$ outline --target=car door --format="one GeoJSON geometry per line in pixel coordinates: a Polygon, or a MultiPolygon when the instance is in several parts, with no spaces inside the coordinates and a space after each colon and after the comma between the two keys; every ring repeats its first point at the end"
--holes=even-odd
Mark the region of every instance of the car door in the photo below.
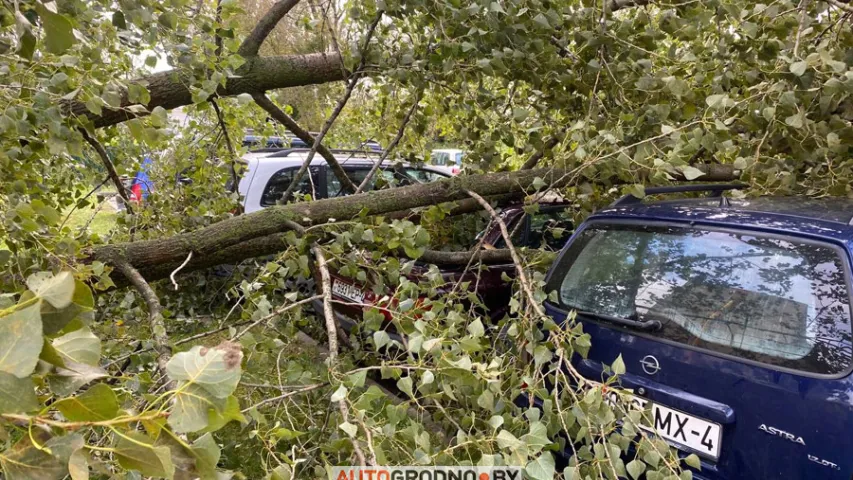
{"type": "Polygon", "coordinates": [[[577,315],[593,342],[586,358],[576,357],[575,366],[584,376],[601,381],[605,367],[621,355],[627,369],[619,381],[651,407],[650,422],[659,434],[685,453],[698,453],[703,463],[697,478],[728,480],[805,478],[849,480],[853,471],[853,407],[853,393],[851,389],[850,255],[841,245],[826,241],[688,225],[616,224],[591,223],[576,235],[549,275],[547,290],[557,292],[558,301],[546,303],[547,312],[559,322],[565,322],[570,309],[585,312],[577,315]],[[635,323],[657,322],[653,329],[636,329],[593,314],[631,319],[635,323]]]}

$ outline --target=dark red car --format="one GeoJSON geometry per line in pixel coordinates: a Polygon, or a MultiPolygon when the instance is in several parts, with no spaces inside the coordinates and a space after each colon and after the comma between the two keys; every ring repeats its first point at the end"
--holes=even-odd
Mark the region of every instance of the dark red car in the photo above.
{"type": "MultiPolygon", "coordinates": [[[[569,203],[561,200],[549,201],[541,200],[537,212],[527,214],[522,203],[504,207],[500,214],[512,236],[513,245],[517,248],[523,247],[559,251],[568,239],[573,229],[572,214],[569,203]]],[[[492,320],[499,320],[507,311],[512,293],[512,280],[515,276],[515,269],[511,262],[488,265],[480,274],[474,269],[466,269],[466,265],[440,266],[443,278],[449,286],[469,281],[469,290],[476,293],[483,305],[485,315],[492,320]]],[[[361,319],[364,313],[377,305],[386,317],[386,321],[390,321],[390,314],[385,308],[397,300],[388,300],[391,291],[378,296],[371,287],[332,270],[333,307],[339,324],[349,333],[361,319]]],[[[485,248],[503,249],[505,245],[499,226],[493,222],[491,227],[478,236],[477,242],[485,248]]],[[[418,262],[407,276],[411,280],[416,282],[429,268],[427,264],[418,262]]],[[[316,301],[315,311],[323,312],[321,301],[316,301]]],[[[393,330],[388,332],[393,336],[393,330]]]]}

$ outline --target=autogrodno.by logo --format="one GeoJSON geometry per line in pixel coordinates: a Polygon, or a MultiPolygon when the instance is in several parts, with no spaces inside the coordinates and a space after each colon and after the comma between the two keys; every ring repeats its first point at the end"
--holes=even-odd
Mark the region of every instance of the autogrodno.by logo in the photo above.
{"type": "Polygon", "coordinates": [[[332,468],[331,480],[523,480],[522,467],[476,467],[454,466],[427,467],[405,466],[381,467],[342,466],[332,468]]]}

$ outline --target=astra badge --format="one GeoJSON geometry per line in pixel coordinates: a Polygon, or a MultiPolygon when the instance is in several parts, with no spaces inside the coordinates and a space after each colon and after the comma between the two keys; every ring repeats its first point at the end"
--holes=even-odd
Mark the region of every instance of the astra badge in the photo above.
{"type": "Polygon", "coordinates": [[[762,423],[758,428],[766,433],[785,439],[792,442],[800,444],[805,446],[805,443],[802,437],[793,434],[779,429],[771,426],[769,427],[762,423]]]}

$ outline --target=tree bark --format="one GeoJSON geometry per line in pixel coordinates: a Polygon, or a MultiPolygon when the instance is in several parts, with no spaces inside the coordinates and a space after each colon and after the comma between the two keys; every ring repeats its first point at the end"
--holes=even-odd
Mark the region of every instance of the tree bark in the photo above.
{"type": "MultiPolygon", "coordinates": [[[[281,88],[327,83],[344,79],[340,57],[332,54],[317,53],[303,55],[260,57],[251,57],[215,94],[221,97],[234,96],[244,93],[254,94],[281,88]]],[[[169,70],[138,79],[131,82],[145,85],[149,90],[150,100],[146,107],[149,112],[158,107],[169,110],[194,103],[189,87],[191,80],[186,74],[178,70],[169,70]]],[[[133,118],[148,115],[131,113],[127,108],[134,104],[128,100],[127,90],[121,92],[121,108],[114,110],[106,108],[98,115],[89,111],[84,103],[75,101],[66,102],[64,108],[71,115],[86,117],[98,128],[114,125],[133,118]]]]}
{"type": "MultiPolygon", "coordinates": [[[[134,267],[149,281],[167,277],[169,273],[183,262],[190,252],[194,253],[192,260],[183,268],[186,272],[225,263],[235,263],[245,259],[281,251],[285,246],[281,233],[291,228],[293,222],[309,225],[355,218],[363,211],[370,215],[377,215],[458,200],[468,197],[469,190],[486,197],[496,195],[534,191],[533,184],[536,179],[544,180],[547,189],[574,184],[578,177],[565,170],[539,169],[455,177],[441,181],[323,200],[272,207],[256,212],[231,218],[199,230],[156,240],[148,240],[100,246],[89,251],[86,260],[97,260],[114,266],[124,262],[134,267]]],[[[708,165],[699,167],[707,173],[697,181],[727,181],[737,178],[738,172],[730,165],[708,165]]],[[[617,178],[599,179],[604,184],[619,184],[624,182],[617,178]]],[[[114,280],[118,285],[127,283],[114,272],[114,280]]]]}

